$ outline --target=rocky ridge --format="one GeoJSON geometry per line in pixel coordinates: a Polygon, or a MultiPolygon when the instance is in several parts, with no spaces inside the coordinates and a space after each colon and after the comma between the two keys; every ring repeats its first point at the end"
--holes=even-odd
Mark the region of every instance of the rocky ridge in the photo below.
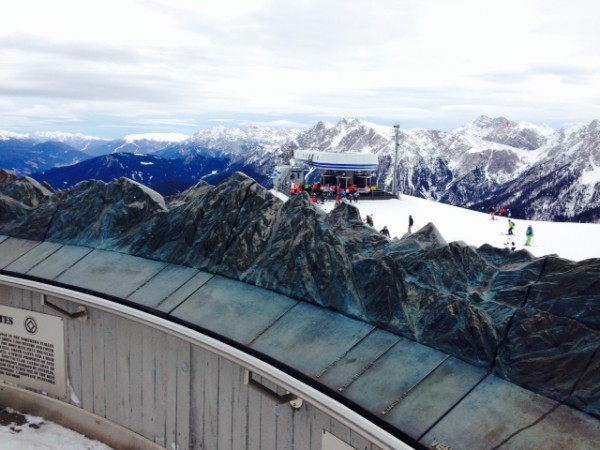
{"type": "Polygon", "coordinates": [[[64,191],[52,192],[25,178],[19,179],[0,171],[0,234],[26,239],[55,242],[110,250],[187,266],[236,279],[335,310],[445,352],[531,390],[600,417],[600,258],[574,262],[551,256],[536,259],[526,251],[513,252],[485,245],[477,249],[460,242],[446,243],[433,224],[399,240],[389,240],[362,223],[357,209],[345,203],[328,214],[313,205],[306,194],[284,203],[252,179],[238,172],[217,187],[202,182],[180,195],[165,198],[138,183],[123,178],[110,183],[88,181],[64,191]]]}

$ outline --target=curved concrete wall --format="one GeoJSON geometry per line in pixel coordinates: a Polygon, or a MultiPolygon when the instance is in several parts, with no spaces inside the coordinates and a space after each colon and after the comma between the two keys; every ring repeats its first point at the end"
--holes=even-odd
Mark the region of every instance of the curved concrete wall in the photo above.
{"type": "Polygon", "coordinates": [[[366,450],[404,447],[401,442],[340,405],[265,363],[224,344],[168,321],[89,295],[29,281],[0,276],[0,305],[62,317],[64,334],[67,390],[63,396],[49,396],[60,402],[48,403],[44,398],[27,395],[25,391],[4,386],[0,391],[0,400],[19,402],[22,407],[44,413],[51,419],[120,448],[219,449],[333,449],[332,442],[366,450]],[[301,397],[311,399],[314,403],[304,401],[298,409],[287,403],[279,405],[270,397],[247,383],[248,370],[252,373],[253,382],[281,395],[289,390],[301,397]],[[51,306],[57,307],[68,313],[80,312],[83,304],[88,315],[71,319],[51,306]],[[116,423],[132,432],[117,431],[116,423]],[[105,421],[89,419],[89,412],[105,421]]]}

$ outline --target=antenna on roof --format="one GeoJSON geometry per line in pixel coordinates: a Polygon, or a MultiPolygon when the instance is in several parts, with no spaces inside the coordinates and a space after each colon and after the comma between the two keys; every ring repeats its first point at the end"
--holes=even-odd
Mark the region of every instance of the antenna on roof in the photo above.
{"type": "Polygon", "coordinates": [[[395,122],[394,126],[395,132],[395,142],[394,163],[393,167],[392,188],[392,193],[395,197],[397,194],[399,198],[397,187],[397,181],[398,159],[399,146],[400,124],[395,122]]]}

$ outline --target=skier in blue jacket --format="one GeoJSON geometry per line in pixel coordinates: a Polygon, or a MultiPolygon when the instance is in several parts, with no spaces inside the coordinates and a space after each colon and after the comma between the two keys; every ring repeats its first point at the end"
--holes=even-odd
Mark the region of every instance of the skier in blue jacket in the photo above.
{"type": "Polygon", "coordinates": [[[526,233],[526,240],[525,245],[530,247],[532,239],[534,235],[533,229],[531,225],[530,224],[527,228],[526,233]]]}

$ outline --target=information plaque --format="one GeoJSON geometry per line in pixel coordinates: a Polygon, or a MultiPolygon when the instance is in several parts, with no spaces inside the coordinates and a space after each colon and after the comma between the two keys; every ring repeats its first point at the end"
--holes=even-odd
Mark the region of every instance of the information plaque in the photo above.
{"type": "Polygon", "coordinates": [[[65,397],[66,391],[64,329],[63,319],[56,316],[0,305],[0,380],[26,388],[44,392],[59,397],[65,397]]]}

